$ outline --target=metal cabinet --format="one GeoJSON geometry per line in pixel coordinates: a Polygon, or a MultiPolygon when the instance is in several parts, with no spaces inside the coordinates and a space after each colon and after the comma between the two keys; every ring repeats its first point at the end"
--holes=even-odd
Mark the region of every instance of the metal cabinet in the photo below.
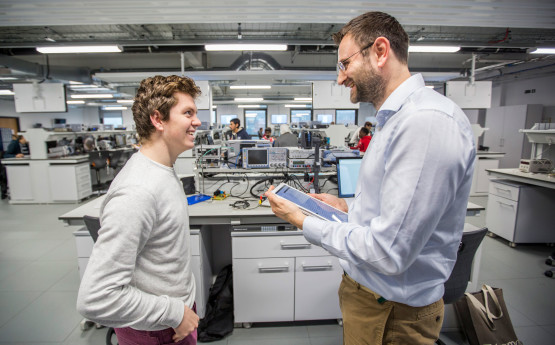
{"type": "Polygon", "coordinates": [[[52,201],[78,201],[91,195],[92,194],[92,190],[90,174],[90,169],[88,163],[84,163],[76,165],[58,164],[50,164],[49,169],[49,176],[51,196],[52,201]]]}
{"type": "Polygon", "coordinates": [[[210,255],[209,244],[210,232],[199,229],[191,229],[190,244],[191,242],[192,271],[195,279],[196,291],[195,301],[196,303],[197,313],[201,319],[205,316],[206,306],[208,300],[209,292],[212,281],[212,276],[211,263],[209,259],[210,255]]]}
{"type": "Polygon", "coordinates": [[[232,233],[232,248],[235,322],[241,323],[302,320],[335,319],[341,318],[337,292],[341,279],[342,270],[337,259],[321,248],[308,243],[299,231],[270,233],[252,232],[247,233],[239,232],[232,233]]]}
{"type": "Polygon", "coordinates": [[[484,133],[483,145],[489,147],[489,151],[502,152],[507,153],[504,157],[500,159],[499,168],[517,168],[521,158],[528,158],[531,150],[531,145],[525,137],[523,133],[519,132],[520,129],[529,129],[537,122],[541,122],[543,107],[542,105],[516,105],[510,106],[494,107],[487,110],[485,125],[489,130],[484,133]]]}
{"type": "Polygon", "coordinates": [[[507,180],[491,180],[490,184],[487,211],[486,225],[490,232],[509,241],[512,247],[519,243],[555,243],[555,233],[552,228],[555,223],[555,190],[507,180]]]}

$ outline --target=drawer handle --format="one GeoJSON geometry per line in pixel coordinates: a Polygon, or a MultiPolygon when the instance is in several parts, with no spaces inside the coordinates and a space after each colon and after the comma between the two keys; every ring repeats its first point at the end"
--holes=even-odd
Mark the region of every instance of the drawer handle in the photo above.
{"type": "Polygon", "coordinates": [[[258,267],[259,272],[262,273],[268,273],[281,272],[285,272],[289,271],[289,266],[276,266],[274,267],[258,267]]]}
{"type": "Polygon", "coordinates": [[[511,193],[511,190],[509,189],[505,189],[497,187],[495,188],[500,191],[505,191],[509,193],[511,193]]]}
{"type": "Polygon", "coordinates": [[[309,243],[302,243],[294,244],[296,243],[287,244],[282,242],[280,243],[281,249],[309,249],[311,248],[311,244],[309,243]]]}
{"type": "Polygon", "coordinates": [[[514,208],[514,205],[504,203],[500,201],[497,202],[501,205],[503,205],[509,207],[514,208]]]}
{"type": "Polygon", "coordinates": [[[332,270],[333,266],[331,263],[326,264],[328,265],[308,265],[302,264],[302,266],[303,270],[308,271],[317,271],[332,270]]]}

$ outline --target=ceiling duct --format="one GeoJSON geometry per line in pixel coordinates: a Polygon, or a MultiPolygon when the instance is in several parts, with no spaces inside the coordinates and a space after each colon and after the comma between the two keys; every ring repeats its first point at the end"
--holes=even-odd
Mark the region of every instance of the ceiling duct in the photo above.
{"type": "Polygon", "coordinates": [[[0,65],[5,66],[13,70],[21,72],[40,79],[52,79],[64,81],[75,81],[88,84],[92,83],[90,71],[88,68],[79,67],[79,68],[74,67],[58,66],[42,65],[26,61],[2,54],[0,54],[0,65]]]}
{"type": "Polygon", "coordinates": [[[241,55],[230,67],[231,70],[241,71],[250,70],[280,70],[281,66],[273,57],[267,54],[263,53],[256,53],[245,54],[241,55]]]}

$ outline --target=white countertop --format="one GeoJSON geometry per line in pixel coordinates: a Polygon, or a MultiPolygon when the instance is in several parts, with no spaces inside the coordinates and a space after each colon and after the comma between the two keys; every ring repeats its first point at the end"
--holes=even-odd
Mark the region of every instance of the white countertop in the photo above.
{"type": "Polygon", "coordinates": [[[88,161],[88,155],[74,155],[76,156],[59,157],[55,158],[39,159],[31,159],[29,155],[22,158],[8,158],[2,159],[2,164],[7,165],[28,164],[31,162],[35,162],[39,161],[44,162],[62,164],[73,164],[82,163],[88,161]]]}
{"type": "Polygon", "coordinates": [[[555,176],[550,174],[542,173],[528,173],[520,171],[518,168],[512,168],[508,169],[485,169],[491,176],[498,178],[503,178],[525,183],[536,185],[549,188],[555,188],[555,176]]]}

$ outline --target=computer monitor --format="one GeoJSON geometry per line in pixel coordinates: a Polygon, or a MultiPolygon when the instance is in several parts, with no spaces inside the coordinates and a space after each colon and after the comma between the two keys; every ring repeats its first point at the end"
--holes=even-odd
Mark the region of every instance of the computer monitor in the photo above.
{"type": "Polygon", "coordinates": [[[337,169],[338,191],[338,196],[341,198],[345,198],[354,197],[360,169],[362,160],[362,157],[345,157],[343,158],[337,158],[337,169]]]}

